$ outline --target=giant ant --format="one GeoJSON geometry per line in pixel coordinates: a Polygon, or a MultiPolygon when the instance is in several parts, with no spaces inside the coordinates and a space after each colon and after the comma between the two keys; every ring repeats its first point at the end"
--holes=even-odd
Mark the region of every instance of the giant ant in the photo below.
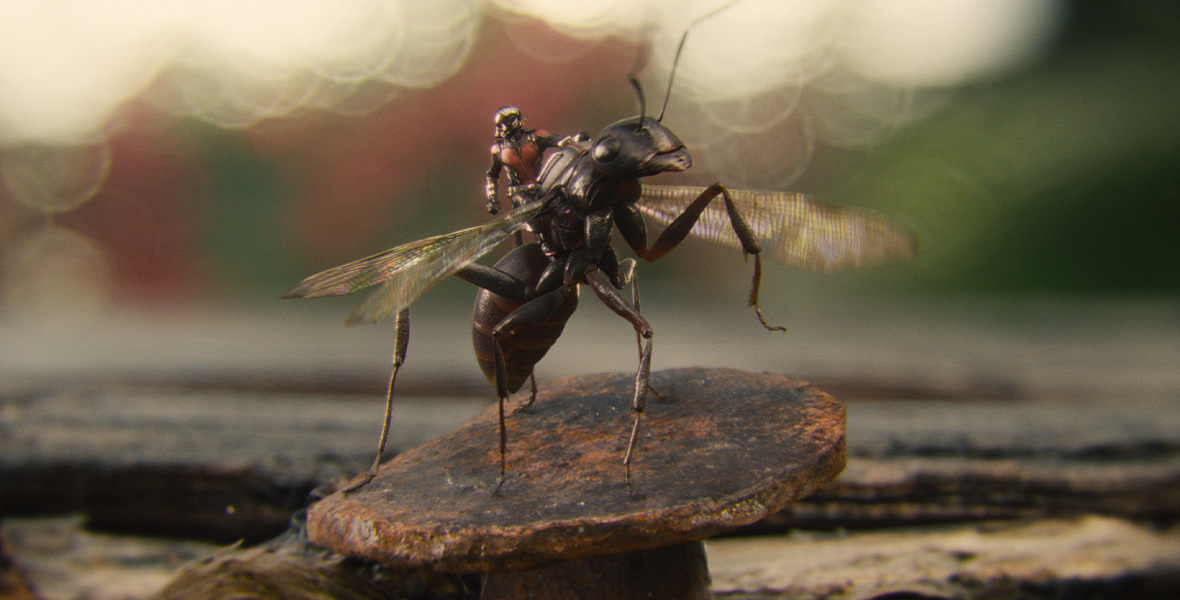
{"type": "MultiPolygon", "coordinates": [[[[344,294],[375,285],[381,286],[348,317],[349,322],[375,322],[396,316],[396,341],[383,430],[376,459],[367,475],[345,491],[357,490],[374,477],[386,442],[395,380],[407,352],[410,306],[422,293],[451,274],[479,286],[472,329],[477,360],[499,396],[500,469],[496,492],[503,484],[506,471],[505,400],[531,376],[534,368],[559,337],[577,305],[580,285],[587,285],[602,302],[634,327],[639,343],[639,361],[630,405],[634,417],[623,462],[630,489],[632,460],[649,385],[653,330],[640,312],[634,259],[620,260],[609,243],[616,228],[636,256],[651,262],[667,254],[690,234],[738,249],[755,258],[749,303],[767,330],[782,330],[767,323],[758,304],[763,252],[790,265],[824,271],[868,265],[913,255],[914,237],[875,212],[821,204],[802,194],[773,191],[730,190],[719,182],[707,187],[642,185],[640,178],[688,169],[693,162],[683,142],[660,121],[645,114],[642,90],[632,76],[640,102],[640,115],[609,124],[587,144],[573,137],[560,142],[534,181],[514,189],[514,209],[492,222],[447,234],[416,241],[312,275],[284,294],[283,298],[305,298],[344,294]],[[531,231],[538,241],[515,247],[490,267],[474,261],[522,230],[531,231]],[[649,245],[644,216],[666,227],[649,245]],[[632,287],[630,301],[620,293],[629,283],[632,287]],[[720,196],[723,207],[712,204],[720,196]]],[[[691,28],[721,9],[697,20],[684,31],[672,70],[691,28]]]]}

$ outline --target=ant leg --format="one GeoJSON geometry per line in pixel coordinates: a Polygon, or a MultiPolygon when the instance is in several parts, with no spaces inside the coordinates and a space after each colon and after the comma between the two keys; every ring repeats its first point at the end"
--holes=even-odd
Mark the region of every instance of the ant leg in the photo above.
{"type": "MultiPolygon", "coordinates": [[[[619,261],[612,248],[608,245],[598,263],[598,270],[609,279],[610,283],[617,289],[621,291],[629,285],[631,286],[631,305],[637,312],[641,312],[635,259],[629,258],[619,261]]],[[[643,341],[637,329],[636,334],[638,352],[641,357],[643,350],[643,341]]]]}
{"type": "Polygon", "coordinates": [[[529,408],[536,400],[538,389],[534,373],[529,373],[530,389],[530,397],[525,403],[516,409],[517,411],[529,408]]]}
{"type": "MultiPolygon", "coordinates": [[[[638,274],[636,268],[636,261],[630,257],[619,262],[618,269],[618,274],[619,285],[617,286],[620,290],[630,284],[631,286],[631,305],[635,308],[636,312],[641,312],[640,305],[640,296],[638,280],[638,274]]],[[[642,337],[637,329],[636,336],[640,360],[643,360],[644,347],[642,337]]],[[[647,389],[662,400],[663,398],[654,387],[649,384],[647,389]]]]}
{"type": "Polygon", "coordinates": [[[368,472],[361,481],[347,487],[342,491],[346,495],[356,491],[368,484],[376,475],[380,462],[385,450],[391,423],[393,397],[396,377],[405,359],[407,353],[409,334],[408,308],[398,312],[395,323],[395,348],[392,363],[393,370],[389,382],[387,391],[384,421],[375,458],[368,472]]]}
{"type": "Polygon", "coordinates": [[[650,366],[652,347],[653,330],[635,307],[628,303],[599,271],[592,269],[586,272],[586,281],[602,302],[609,308],[633,324],[637,333],[646,341],[641,351],[639,364],[636,374],[633,399],[630,406],[635,416],[624,460],[627,476],[628,488],[631,492],[631,460],[638,437],[641,416],[644,410],[647,391],[650,387],[650,366]]]}
{"type": "MultiPolygon", "coordinates": [[[[631,305],[637,312],[641,312],[638,279],[635,259],[629,258],[619,261],[610,246],[608,246],[598,264],[599,270],[608,277],[612,285],[621,291],[631,284],[631,305]]],[[[641,239],[645,240],[644,225],[641,216],[637,210],[629,213],[622,211],[624,217],[616,222],[619,226],[620,231],[632,236],[637,235],[641,239]]],[[[638,354],[642,361],[644,349],[643,339],[637,328],[636,335],[638,354]]],[[[647,389],[660,398],[663,398],[654,387],[649,384],[647,389]]],[[[642,245],[647,243],[643,240],[642,245]]]]}
{"type": "Polygon", "coordinates": [[[493,331],[492,338],[498,400],[499,449],[500,463],[499,479],[492,495],[498,495],[505,479],[506,469],[506,429],[504,409],[504,405],[507,395],[507,379],[506,368],[500,344],[500,331],[493,331]]]}
{"type": "Polygon", "coordinates": [[[633,495],[631,468],[631,460],[639,433],[640,421],[644,408],[646,392],[650,387],[650,365],[652,349],[652,340],[649,334],[641,356],[636,376],[635,386],[636,392],[631,405],[635,417],[624,459],[628,492],[633,495]]]}
{"type": "MultiPolygon", "coordinates": [[[[489,291],[504,297],[522,302],[526,301],[531,295],[538,293],[538,290],[530,290],[527,284],[515,277],[495,268],[477,263],[473,263],[457,272],[456,276],[489,291]]],[[[542,292],[553,283],[560,285],[560,271],[555,269],[546,269],[545,273],[551,275],[548,277],[542,276],[542,280],[539,284],[542,292]]],[[[532,405],[536,398],[538,390],[534,373],[530,373],[530,398],[521,408],[526,408],[532,405]]]]}
{"type": "Polygon", "coordinates": [[[503,334],[514,330],[520,327],[537,323],[553,315],[565,302],[569,294],[574,292],[573,286],[564,286],[527,302],[517,308],[500,320],[491,332],[496,387],[499,404],[500,470],[499,480],[493,493],[498,494],[505,480],[507,439],[504,410],[504,405],[509,395],[507,367],[500,341],[503,334]]]}
{"type": "MultiPolygon", "coordinates": [[[[524,282],[493,267],[475,263],[460,270],[456,275],[461,278],[501,296],[519,301],[525,301],[530,294],[528,287],[524,282]]],[[[528,402],[519,408],[528,408],[535,401],[538,390],[534,374],[529,374],[531,394],[528,402]]]]}
{"type": "MultiPolygon", "coordinates": [[[[619,263],[618,273],[619,273],[617,287],[621,290],[629,284],[631,287],[631,304],[634,308],[636,312],[641,312],[639,290],[635,259],[628,258],[619,263]]],[[[642,357],[643,351],[643,342],[642,337],[637,328],[636,333],[636,339],[640,357],[642,357]]]]}
{"type": "Polygon", "coordinates": [[[715,183],[700,194],[672,223],[668,225],[650,249],[636,251],[646,260],[653,262],[677,246],[688,234],[697,221],[708,204],[720,194],[723,198],[732,228],[741,243],[745,253],[755,257],[754,272],[749,300],[749,305],[754,307],[759,320],[766,329],[773,331],[785,331],[785,327],[769,325],[762,314],[758,299],[761,277],[761,247],[754,232],[740,212],[726,188],[719,183],[715,183]]]}
{"type": "Polygon", "coordinates": [[[470,264],[456,272],[455,276],[503,297],[520,302],[526,302],[562,287],[564,263],[556,261],[550,263],[543,271],[535,286],[531,287],[523,281],[494,267],[475,263],[470,264]]]}
{"type": "Polygon", "coordinates": [[[494,267],[476,263],[472,263],[456,272],[455,276],[498,295],[516,301],[523,302],[527,300],[530,294],[530,290],[525,282],[494,267]]]}

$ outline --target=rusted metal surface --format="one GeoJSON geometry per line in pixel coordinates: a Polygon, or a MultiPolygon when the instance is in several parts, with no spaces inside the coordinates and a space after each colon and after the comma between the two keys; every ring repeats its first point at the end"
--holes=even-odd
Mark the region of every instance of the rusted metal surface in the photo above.
{"type": "Polygon", "coordinates": [[[756,521],[833,480],[845,464],[844,409],[834,399],[804,382],[779,375],[755,374],[733,370],[685,369],[653,373],[652,384],[663,398],[649,397],[633,471],[633,494],[628,491],[622,460],[632,421],[628,405],[634,379],[630,374],[593,375],[566,379],[546,387],[533,406],[508,417],[508,478],[499,494],[494,494],[498,473],[498,435],[495,406],[447,436],[396,457],[384,467],[373,482],[352,495],[332,495],[310,508],[308,530],[312,541],[340,552],[395,564],[430,564],[449,571],[488,571],[532,568],[559,560],[640,550],[695,540],[756,521]]]}

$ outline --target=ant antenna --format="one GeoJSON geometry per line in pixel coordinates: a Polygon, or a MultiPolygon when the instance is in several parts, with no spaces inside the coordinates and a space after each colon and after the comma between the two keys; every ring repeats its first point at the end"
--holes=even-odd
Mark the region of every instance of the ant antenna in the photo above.
{"type": "Polygon", "coordinates": [[[641,86],[637,78],[632,74],[627,77],[636,92],[639,100],[640,108],[639,118],[637,124],[637,130],[642,128],[643,121],[646,116],[645,107],[645,97],[641,86]]]}
{"type": "Polygon", "coordinates": [[[662,108],[657,121],[662,122],[670,96],[678,63],[689,32],[698,24],[731,7],[742,0],[733,0],[696,19],[687,27],[681,37],[675,54],[662,108]]]}

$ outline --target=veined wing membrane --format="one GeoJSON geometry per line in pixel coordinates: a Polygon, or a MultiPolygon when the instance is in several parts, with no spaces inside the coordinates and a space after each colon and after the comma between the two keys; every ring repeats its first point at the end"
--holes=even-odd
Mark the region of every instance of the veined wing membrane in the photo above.
{"type": "MultiPolygon", "coordinates": [[[[798,193],[770,191],[729,190],[735,204],[757,236],[765,255],[793,266],[826,272],[872,265],[913,257],[916,252],[916,238],[882,214],[869,210],[825,204],[798,193]]],[[[707,188],[690,186],[645,186],[637,208],[659,224],[668,225],[707,188]]],[[[722,198],[718,197],[707,206],[690,232],[694,236],[739,249],[743,246],[734,232],[722,198]]]]}
{"type": "Polygon", "coordinates": [[[391,317],[411,304],[430,287],[478,259],[525,225],[529,219],[544,209],[545,201],[537,201],[512,210],[502,218],[486,224],[405,244],[372,256],[341,265],[310,276],[284,294],[282,298],[309,298],[347,294],[371,286],[381,284],[348,318],[348,322],[377,322],[391,317]]]}

